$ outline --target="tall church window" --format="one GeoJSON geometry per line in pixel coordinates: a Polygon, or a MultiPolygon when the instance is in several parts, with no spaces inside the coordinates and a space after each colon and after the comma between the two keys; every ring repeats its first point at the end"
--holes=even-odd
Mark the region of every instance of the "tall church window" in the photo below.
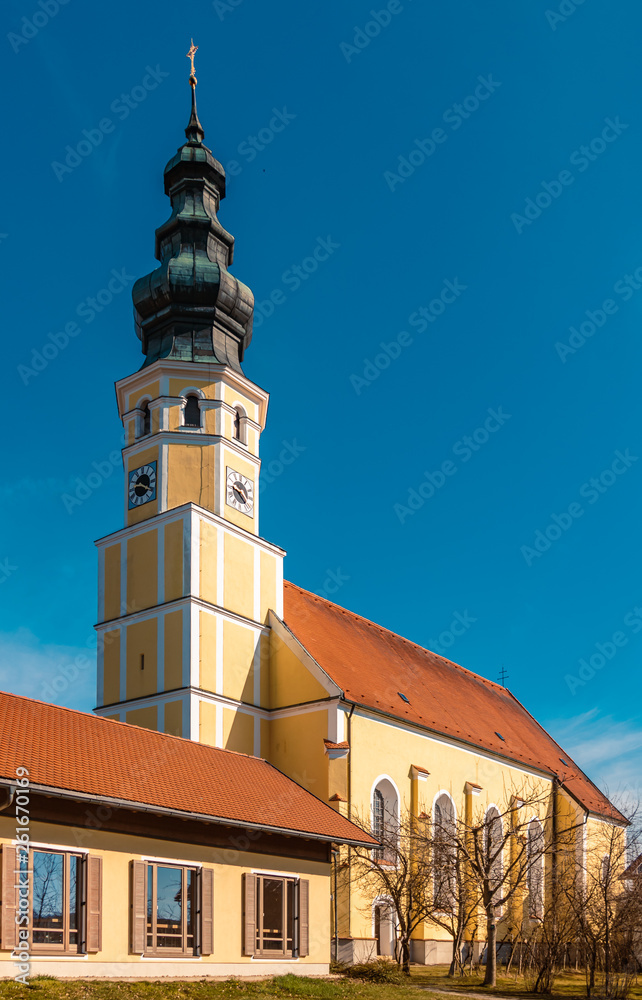
{"type": "Polygon", "coordinates": [[[527,837],[527,859],[528,863],[527,876],[527,883],[529,899],[529,915],[535,919],[541,919],[543,912],[544,900],[543,896],[544,884],[544,836],[542,827],[538,819],[534,819],[529,823],[527,837]]]}
{"type": "MultiPolygon", "coordinates": [[[[500,887],[502,883],[503,871],[503,865],[501,852],[503,837],[502,823],[497,807],[492,806],[486,811],[485,824],[485,847],[487,855],[488,872],[490,876],[490,885],[491,891],[495,891],[497,899],[501,894],[500,887]]],[[[496,904],[496,909],[499,913],[500,907],[496,904]]]]}
{"type": "Polygon", "coordinates": [[[377,783],[372,794],[372,826],[373,836],[382,841],[382,846],[373,851],[373,857],[377,860],[393,864],[396,860],[396,846],[398,835],[398,818],[399,806],[396,788],[390,779],[384,778],[377,783]]]}
{"type": "Polygon", "coordinates": [[[191,427],[201,427],[201,412],[198,397],[192,395],[187,396],[184,411],[184,425],[191,427]]]}
{"type": "Polygon", "coordinates": [[[448,794],[442,793],[437,799],[434,805],[433,864],[433,887],[434,901],[443,912],[452,912],[455,900],[456,856],[455,837],[456,831],[454,806],[448,794]]]}
{"type": "Polygon", "coordinates": [[[234,439],[241,441],[241,414],[238,408],[234,412],[234,439]]]}

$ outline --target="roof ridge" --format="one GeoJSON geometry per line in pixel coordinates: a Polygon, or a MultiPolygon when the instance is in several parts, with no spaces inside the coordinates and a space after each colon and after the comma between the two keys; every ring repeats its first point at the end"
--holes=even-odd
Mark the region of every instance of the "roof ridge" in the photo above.
{"type": "Polygon", "coordinates": [[[0,690],[0,699],[9,698],[26,702],[33,705],[41,705],[45,708],[80,716],[102,724],[119,726],[134,730],[138,735],[142,732],[171,741],[176,741],[220,753],[262,761],[263,763],[270,764],[265,758],[203,743],[187,738],[125,722],[118,720],[105,718],[94,713],[33,698],[28,696],[0,690]]]}
{"type": "Polygon", "coordinates": [[[510,693],[509,689],[441,655],[398,633],[340,605],[303,588],[289,581],[283,580],[284,586],[290,586],[318,601],[323,602],[344,613],[360,620],[410,645],[424,653],[428,653],[435,658],[496,689],[500,692],[510,693]]]}

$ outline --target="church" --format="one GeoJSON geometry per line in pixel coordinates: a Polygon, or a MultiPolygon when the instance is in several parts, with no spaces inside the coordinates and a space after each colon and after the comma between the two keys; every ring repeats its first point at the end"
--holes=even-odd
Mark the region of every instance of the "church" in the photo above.
{"type": "MultiPolygon", "coordinates": [[[[528,779],[551,791],[560,820],[585,832],[604,823],[625,823],[609,801],[508,690],[283,579],[284,550],[262,536],[260,525],[260,436],[266,425],[268,393],[245,377],[242,365],[252,337],[254,297],[232,271],[234,239],[217,218],[227,189],[224,168],[206,145],[196,106],[196,78],[191,64],[191,112],[184,143],[164,168],[164,184],[172,212],[155,233],[156,268],[133,287],[136,329],[145,361],[116,384],[117,406],[125,430],[123,528],[98,540],[97,705],[94,716],[6,694],[0,695],[0,841],[2,845],[1,959],[5,976],[16,976],[15,968],[69,977],[312,974],[327,972],[333,943],[338,958],[350,963],[395,953],[395,915],[387,898],[369,899],[349,879],[339,881],[331,907],[331,865],[349,865],[349,849],[376,846],[377,825],[385,815],[466,815],[479,806],[504,810],[508,791],[528,779]],[[374,840],[352,821],[371,815],[374,840]]],[[[412,960],[423,964],[450,961],[451,943],[445,930],[427,920],[413,934],[412,960]]],[[[535,835],[550,818],[545,809],[529,818],[535,835]]]]}

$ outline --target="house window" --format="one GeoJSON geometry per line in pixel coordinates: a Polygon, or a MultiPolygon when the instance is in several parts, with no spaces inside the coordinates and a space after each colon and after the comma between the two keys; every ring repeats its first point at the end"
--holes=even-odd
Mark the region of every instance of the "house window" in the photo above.
{"type": "Polygon", "coordinates": [[[10,845],[2,845],[2,892],[3,948],[12,948],[17,944],[16,917],[22,909],[22,899],[19,895],[18,882],[29,886],[30,944],[35,953],[62,954],[83,954],[101,951],[102,869],[102,857],[61,850],[23,850],[10,845]]]}
{"type": "MultiPolygon", "coordinates": [[[[66,953],[78,952],[81,901],[79,872],[82,856],[70,854],[39,851],[33,851],[32,902],[32,941],[34,949],[59,950],[66,953]]],[[[24,867],[25,855],[22,851],[20,868],[24,867]]]]}
{"type": "MultiPolygon", "coordinates": [[[[385,832],[385,801],[382,791],[378,788],[376,788],[373,795],[372,818],[372,835],[378,840],[383,840],[385,832]]],[[[377,860],[382,860],[384,857],[384,848],[381,847],[374,850],[374,855],[377,860]]]]}
{"type": "Polygon", "coordinates": [[[195,870],[190,868],[147,864],[147,896],[146,953],[181,954],[193,954],[195,945],[194,936],[195,908],[194,904],[195,870]]]}
{"type": "Polygon", "coordinates": [[[308,955],[308,916],[309,884],[307,880],[269,875],[246,874],[244,878],[245,882],[244,900],[245,954],[265,958],[297,958],[308,955]]]}
{"type": "Polygon", "coordinates": [[[198,397],[193,395],[186,396],[186,401],[184,409],[184,426],[195,427],[201,428],[201,412],[198,397]]]}
{"type": "Polygon", "coordinates": [[[131,890],[130,949],[133,954],[163,956],[193,956],[210,955],[213,951],[213,869],[170,864],[148,863],[141,860],[131,862],[131,890]]]}

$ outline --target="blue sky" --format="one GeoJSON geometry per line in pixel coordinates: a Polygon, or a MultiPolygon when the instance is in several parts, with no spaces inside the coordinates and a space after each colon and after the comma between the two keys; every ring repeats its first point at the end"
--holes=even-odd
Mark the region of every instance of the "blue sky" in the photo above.
{"type": "Polygon", "coordinates": [[[5,407],[0,545],[0,685],[87,709],[94,705],[95,539],[121,527],[122,472],[112,453],[121,446],[113,384],[143,361],[132,324],[131,282],[153,268],[153,233],[168,215],[161,170],[182,140],[189,104],[187,47],[196,39],[199,112],[209,144],[230,173],[220,221],[237,237],[234,272],[255,291],[258,315],[245,373],[272,393],[262,453],[271,480],[262,493],[262,534],[288,551],[287,577],[495,680],[504,667],[511,690],[611,793],[637,787],[642,751],[641,689],[642,583],[640,579],[642,216],[639,43],[642,11],[632,0],[521,4],[395,0],[389,4],[237,1],[87,5],[74,0],[7,0],[0,76],[6,107],[0,247],[4,281],[3,374],[5,407]],[[332,250],[317,268],[305,262],[321,242],[332,250]],[[285,442],[299,454],[282,472],[277,458],[285,442]],[[64,503],[95,472],[80,504],[64,503]]]}

